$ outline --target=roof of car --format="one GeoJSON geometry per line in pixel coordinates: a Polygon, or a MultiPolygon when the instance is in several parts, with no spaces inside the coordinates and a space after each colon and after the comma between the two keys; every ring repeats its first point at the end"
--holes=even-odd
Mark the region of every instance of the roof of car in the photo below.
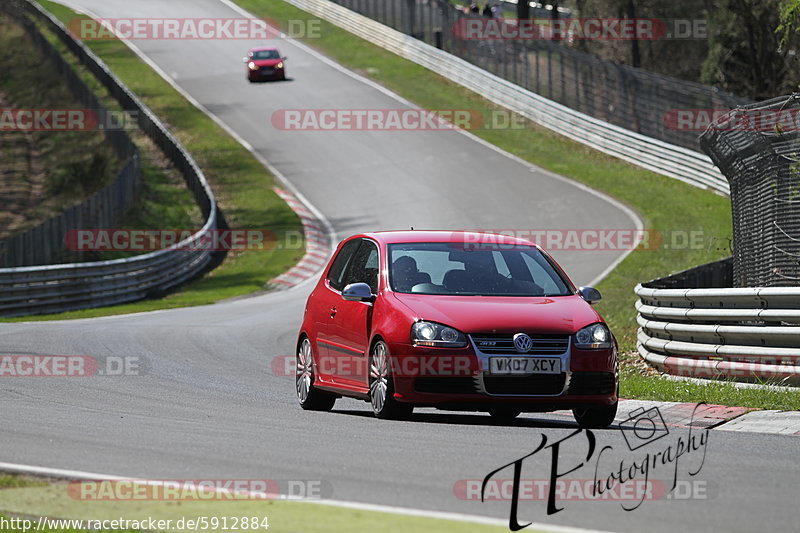
{"type": "Polygon", "coordinates": [[[527,240],[500,234],[457,230],[453,231],[439,230],[435,231],[429,230],[404,230],[400,231],[383,231],[360,234],[385,244],[423,242],[448,242],[491,243],[510,245],[519,245],[538,246],[534,243],[527,240]]]}
{"type": "Polygon", "coordinates": [[[265,47],[258,47],[252,48],[248,51],[250,52],[263,51],[277,51],[278,49],[277,47],[273,46],[267,46],[265,47]]]}

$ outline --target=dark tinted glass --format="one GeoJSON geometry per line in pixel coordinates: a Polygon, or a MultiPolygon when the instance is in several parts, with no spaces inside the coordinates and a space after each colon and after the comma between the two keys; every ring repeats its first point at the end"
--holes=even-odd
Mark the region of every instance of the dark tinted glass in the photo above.
{"type": "Polygon", "coordinates": [[[274,50],[264,50],[258,51],[252,53],[252,59],[258,60],[271,59],[279,59],[280,55],[278,51],[274,50]]]}
{"type": "Polygon", "coordinates": [[[361,241],[360,239],[355,239],[346,243],[341,249],[335,259],[329,272],[328,277],[329,284],[336,290],[341,290],[344,286],[344,275],[347,269],[346,268],[357,249],[361,241]]]}
{"type": "Polygon", "coordinates": [[[343,286],[353,283],[363,282],[369,285],[373,294],[377,293],[378,271],[378,251],[376,245],[370,241],[363,240],[348,269],[343,286]]]}
{"type": "Polygon", "coordinates": [[[449,242],[445,243],[406,243],[389,245],[389,283],[394,292],[411,293],[457,295],[513,296],[564,296],[573,294],[572,289],[538,249],[530,246],[481,244],[478,248],[469,243],[449,242]]]}

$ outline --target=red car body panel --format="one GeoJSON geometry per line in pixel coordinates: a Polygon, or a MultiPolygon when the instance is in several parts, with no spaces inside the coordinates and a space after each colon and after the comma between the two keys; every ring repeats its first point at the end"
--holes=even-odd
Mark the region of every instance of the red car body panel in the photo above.
{"type": "MultiPolygon", "coordinates": [[[[603,322],[602,317],[578,294],[551,297],[473,296],[399,293],[391,290],[388,277],[389,270],[387,245],[395,243],[451,242],[455,239],[474,238],[474,234],[459,232],[402,231],[359,234],[342,241],[308,299],[298,341],[306,337],[310,339],[315,359],[315,387],[345,396],[367,399],[369,387],[368,362],[370,348],[378,338],[387,343],[394,367],[407,369],[394,375],[395,399],[416,405],[461,410],[484,410],[494,406],[513,406],[523,411],[545,411],[595,405],[609,405],[617,401],[618,359],[616,340],[609,349],[580,350],[569,344],[569,375],[560,394],[489,394],[473,391],[428,392],[419,390],[416,380],[426,377],[459,378],[463,386],[485,374],[472,341],[462,349],[415,346],[411,341],[411,325],[420,320],[435,322],[457,329],[467,335],[479,333],[513,334],[519,332],[533,334],[571,336],[585,326],[603,322]],[[374,302],[346,301],[327,281],[332,264],[345,243],[354,239],[369,239],[377,245],[379,253],[378,290],[374,302]],[[571,388],[576,380],[597,376],[614,380],[611,389],[593,395],[590,386],[576,395],[571,388]],[[433,367],[448,359],[455,361],[452,374],[427,376],[412,370],[433,367]]],[[[498,244],[533,246],[540,250],[565,279],[573,293],[575,288],[557,264],[540,247],[528,241],[495,235],[498,244]]]]}

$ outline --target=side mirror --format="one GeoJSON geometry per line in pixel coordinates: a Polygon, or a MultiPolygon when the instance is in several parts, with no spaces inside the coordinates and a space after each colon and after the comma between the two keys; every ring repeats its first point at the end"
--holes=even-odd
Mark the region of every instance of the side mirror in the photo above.
{"type": "Polygon", "coordinates": [[[601,300],[602,296],[600,292],[596,289],[592,287],[581,286],[578,290],[579,293],[584,300],[591,304],[601,300]]]}
{"type": "Polygon", "coordinates": [[[367,283],[359,282],[346,285],[342,292],[342,299],[349,301],[373,301],[375,297],[372,293],[370,287],[367,283]]]}
{"type": "Polygon", "coordinates": [[[288,59],[288,56],[283,56],[281,59],[285,61],[286,60],[288,59]]]}

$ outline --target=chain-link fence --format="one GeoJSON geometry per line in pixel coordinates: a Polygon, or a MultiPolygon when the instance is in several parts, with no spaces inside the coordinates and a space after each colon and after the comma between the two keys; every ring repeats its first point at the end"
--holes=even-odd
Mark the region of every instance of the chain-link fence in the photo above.
{"type": "MultiPolygon", "coordinates": [[[[714,88],[630,67],[573,49],[559,41],[537,38],[492,39],[467,36],[464,31],[470,19],[487,19],[464,11],[446,0],[331,0],[336,3],[462,58],[503,78],[554,101],[596,118],[662,141],[699,151],[697,121],[703,119],[703,110],[723,109],[728,110],[753,101],[714,88]],[[682,111],[691,113],[685,124],[677,118],[682,111]]],[[[500,26],[518,24],[515,19],[495,21],[500,26]]]]}
{"type": "Polygon", "coordinates": [[[700,144],[729,181],[733,215],[734,248],[733,263],[733,281],[735,287],[800,286],[800,93],[746,106],[720,116],[700,138],[700,144]]]}

